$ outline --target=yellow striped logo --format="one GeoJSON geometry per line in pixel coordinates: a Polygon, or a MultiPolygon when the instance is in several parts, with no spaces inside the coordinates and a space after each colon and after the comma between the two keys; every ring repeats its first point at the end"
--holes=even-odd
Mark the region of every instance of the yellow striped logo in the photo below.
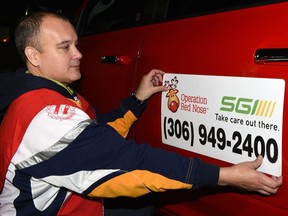
{"type": "MultiPolygon", "coordinates": [[[[257,106],[255,114],[256,116],[267,117],[271,118],[273,114],[276,104],[276,102],[264,100],[260,100],[259,103],[259,105],[257,106]]],[[[255,113],[250,113],[253,114],[255,113]]]]}

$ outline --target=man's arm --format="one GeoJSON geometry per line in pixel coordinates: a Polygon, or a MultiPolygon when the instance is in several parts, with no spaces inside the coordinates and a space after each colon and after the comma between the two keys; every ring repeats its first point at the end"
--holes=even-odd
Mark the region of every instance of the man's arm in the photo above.
{"type": "Polygon", "coordinates": [[[136,144],[134,141],[125,139],[109,126],[105,124],[90,123],[74,140],[75,135],[89,122],[84,122],[69,132],[58,142],[59,146],[55,146],[40,153],[16,165],[19,171],[58,188],[63,187],[83,195],[107,197],[126,196],[136,197],[153,191],[158,192],[162,192],[171,189],[189,189],[193,187],[197,188],[207,185],[216,185],[218,181],[219,168],[215,166],[207,164],[197,159],[186,158],[180,155],[160,149],[153,148],[145,144],[136,144]],[[66,147],[57,153],[52,152],[66,145],[66,147]]]}

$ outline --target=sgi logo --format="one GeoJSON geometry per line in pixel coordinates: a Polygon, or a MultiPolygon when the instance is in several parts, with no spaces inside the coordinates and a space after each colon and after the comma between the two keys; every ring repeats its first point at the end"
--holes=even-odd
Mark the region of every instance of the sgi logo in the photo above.
{"type": "Polygon", "coordinates": [[[240,114],[253,115],[267,117],[272,117],[276,104],[276,102],[271,101],[254,99],[248,98],[239,98],[231,96],[223,96],[221,101],[221,105],[222,105],[220,109],[222,111],[231,112],[235,112],[240,114]]]}

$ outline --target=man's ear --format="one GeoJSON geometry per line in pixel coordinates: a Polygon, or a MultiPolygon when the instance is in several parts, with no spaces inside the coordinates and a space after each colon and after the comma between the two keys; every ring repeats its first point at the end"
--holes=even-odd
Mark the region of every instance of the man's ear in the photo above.
{"type": "Polygon", "coordinates": [[[28,60],[32,65],[36,67],[39,66],[39,51],[34,48],[30,46],[29,46],[25,48],[25,54],[28,60]]]}

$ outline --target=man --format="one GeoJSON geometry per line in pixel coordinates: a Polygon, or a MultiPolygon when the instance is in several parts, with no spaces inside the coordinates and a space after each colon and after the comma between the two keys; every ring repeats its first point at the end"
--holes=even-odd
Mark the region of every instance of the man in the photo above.
{"type": "Polygon", "coordinates": [[[161,192],[171,189],[197,189],[203,186],[226,185],[234,186],[268,195],[276,193],[282,182],[282,178],[269,177],[255,170],[263,163],[261,157],[254,161],[223,168],[205,163],[198,159],[186,158],[177,154],[153,148],[145,144],[138,145],[132,140],[125,139],[130,127],[137,119],[146,106],[144,101],[157,92],[167,90],[160,84],[164,72],[154,69],[144,76],[135,94],[123,100],[119,109],[105,115],[97,115],[85,99],[67,86],[73,82],[81,78],[79,69],[82,56],[77,47],[77,35],[71,23],[64,17],[58,14],[39,12],[27,16],[22,19],[16,30],[16,45],[19,52],[27,64],[28,73],[3,74],[0,80],[0,93],[1,109],[6,111],[0,129],[0,162],[1,166],[0,173],[0,215],[103,215],[101,198],[122,196],[133,197],[138,197],[151,192],[161,192]]]}

